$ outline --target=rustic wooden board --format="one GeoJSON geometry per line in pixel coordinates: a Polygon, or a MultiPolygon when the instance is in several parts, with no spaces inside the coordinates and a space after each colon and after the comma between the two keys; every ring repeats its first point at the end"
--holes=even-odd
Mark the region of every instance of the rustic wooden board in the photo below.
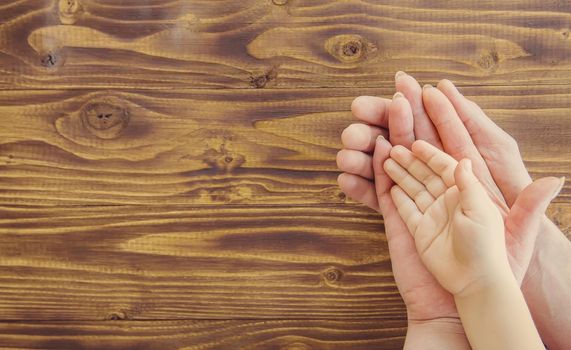
{"type": "MultiPolygon", "coordinates": [[[[200,205],[223,204],[294,204],[343,203],[345,198],[336,185],[337,170],[334,158],[340,147],[340,132],[353,121],[349,108],[353,97],[363,94],[389,95],[392,89],[227,90],[119,91],[56,90],[6,91],[0,94],[0,190],[0,203],[6,205],[54,205],[177,204],[200,205]]],[[[571,176],[571,86],[518,87],[467,87],[462,90],[483,106],[494,120],[516,138],[533,176],[571,176]]],[[[571,194],[568,184],[558,200],[568,200],[571,194]]]]}
{"type": "MultiPolygon", "coordinates": [[[[138,206],[66,207],[0,207],[0,313],[3,320],[94,320],[117,319],[152,320],[189,318],[200,319],[297,319],[406,319],[406,313],[392,277],[381,217],[367,208],[352,205],[217,207],[159,206],[138,206]]],[[[549,214],[568,233],[571,226],[571,204],[553,204],[549,214]]]]}
{"type": "Polygon", "coordinates": [[[308,320],[281,320],[279,321],[168,321],[146,322],[127,321],[115,322],[90,322],[72,323],[56,322],[51,324],[39,323],[0,323],[0,346],[4,349],[95,349],[172,350],[177,349],[200,350],[226,350],[230,349],[267,350],[337,350],[402,349],[407,322],[379,320],[364,321],[346,320],[342,321],[308,320]]]}
{"type": "MultiPolygon", "coordinates": [[[[407,316],[391,274],[385,235],[379,215],[346,199],[337,187],[335,159],[341,130],[353,120],[348,109],[353,98],[361,94],[392,96],[394,72],[405,69],[427,84],[444,77],[455,81],[518,141],[532,176],[571,176],[571,2],[530,0],[497,1],[357,0],[8,0],[0,2],[0,348],[40,349],[279,349],[284,350],[402,348],[407,316]]],[[[571,238],[571,189],[568,183],[548,214],[571,238]]]]}
{"type": "Polygon", "coordinates": [[[93,87],[113,88],[229,87],[233,88],[292,87],[386,86],[397,70],[406,70],[423,79],[435,79],[445,75],[463,84],[567,84],[571,82],[571,3],[567,1],[520,0],[499,2],[490,0],[450,1],[443,2],[419,0],[396,1],[274,0],[192,0],[174,1],[152,0],[127,1],[105,0],[22,0],[1,2],[0,8],[0,89],[93,87]]]}
{"type": "Polygon", "coordinates": [[[114,318],[149,319],[203,318],[209,319],[280,318],[380,318],[405,319],[405,310],[393,280],[380,215],[360,206],[339,205],[307,207],[172,207],[115,206],[70,208],[0,208],[0,313],[3,320],[101,320],[114,318]]]}

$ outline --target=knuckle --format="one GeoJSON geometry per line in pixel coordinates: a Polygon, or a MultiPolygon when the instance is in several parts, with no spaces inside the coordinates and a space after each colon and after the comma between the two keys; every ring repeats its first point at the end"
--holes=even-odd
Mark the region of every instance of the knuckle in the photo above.
{"type": "Polygon", "coordinates": [[[435,181],[434,180],[436,179],[436,175],[432,173],[426,173],[421,179],[420,178],[421,182],[425,184],[425,185],[435,181]]]}

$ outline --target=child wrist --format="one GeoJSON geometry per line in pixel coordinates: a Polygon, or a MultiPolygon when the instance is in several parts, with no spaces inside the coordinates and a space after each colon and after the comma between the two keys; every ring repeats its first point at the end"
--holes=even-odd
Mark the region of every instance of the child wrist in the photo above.
{"type": "Polygon", "coordinates": [[[505,288],[509,289],[514,286],[519,289],[519,286],[509,266],[505,268],[498,268],[498,270],[488,275],[484,276],[461,290],[453,294],[454,299],[466,299],[471,297],[489,292],[490,290],[505,289],[505,288]]]}

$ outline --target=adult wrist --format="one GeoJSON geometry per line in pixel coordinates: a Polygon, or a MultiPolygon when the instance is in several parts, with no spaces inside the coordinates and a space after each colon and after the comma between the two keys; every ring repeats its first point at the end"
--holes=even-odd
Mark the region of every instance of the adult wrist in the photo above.
{"type": "Polygon", "coordinates": [[[557,226],[549,219],[545,217],[542,222],[531,262],[522,284],[522,291],[543,341],[549,349],[571,349],[571,339],[567,333],[571,326],[571,304],[568,299],[571,292],[571,275],[567,272],[571,270],[571,244],[569,240],[557,226]]]}

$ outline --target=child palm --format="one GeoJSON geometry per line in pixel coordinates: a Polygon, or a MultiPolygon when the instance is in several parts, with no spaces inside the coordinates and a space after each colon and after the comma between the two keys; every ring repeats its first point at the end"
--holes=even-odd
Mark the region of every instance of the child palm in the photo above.
{"type": "Polygon", "coordinates": [[[470,160],[464,160],[459,163],[445,153],[423,141],[413,143],[412,152],[403,147],[395,146],[391,152],[391,158],[384,163],[385,172],[398,184],[391,189],[391,194],[401,216],[415,239],[416,247],[423,262],[444,288],[455,295],[493,280],[509,270],[503,232],[503,221],[500,213],[472,172],[470,160]]]}

